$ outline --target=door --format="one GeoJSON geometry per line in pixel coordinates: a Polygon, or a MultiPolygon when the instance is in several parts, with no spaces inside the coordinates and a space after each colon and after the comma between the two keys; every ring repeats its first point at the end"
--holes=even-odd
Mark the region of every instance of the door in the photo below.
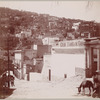
{"type": "Polygon", "coordinates": [[[97,48],[93,48],[93,58],[92,62],[93,60],[92,65],[93,63],[92,68],[92,73],[94,73],[97,69],[97,48]]]}

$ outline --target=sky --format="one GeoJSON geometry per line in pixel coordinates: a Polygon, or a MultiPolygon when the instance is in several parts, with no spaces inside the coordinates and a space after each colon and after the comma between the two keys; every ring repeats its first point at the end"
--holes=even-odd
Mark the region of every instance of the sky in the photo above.
{"type": "Polygon", "coordinates": [[[0,1],[0,7],[8,7],[12,9],[15,9],[28,11],[44,14],[49,14],[53,16],[62,17],[74,19],[80,19],[89,21],[93,21],[100,22],[100,1],[88,1],[90,2],[86,1],[60,1],[55,0],[53,1],[20,1],[14,0],[16,1],[0,1]]]}

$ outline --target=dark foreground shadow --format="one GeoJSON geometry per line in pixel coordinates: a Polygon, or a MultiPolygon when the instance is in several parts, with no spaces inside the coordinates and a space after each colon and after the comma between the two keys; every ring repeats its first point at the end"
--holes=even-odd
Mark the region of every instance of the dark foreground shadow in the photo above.
{"type": "Polygon", "coordinates": [[[81,97],[85,96],[95,98],[100,98],[100,96],[97,94],[96,93],[93,97],[93,94],[89,95],[89,94],[82,95],[84,94],[74,94],[76,95],[72,95],[76,97],[81,97]]]}
{"type": "Polygon", "coordinates": [[[4,99],[8,97],[14,93],[12,92],[16,89],[12,88],[14,89],[10,88],[0,88],[0,99],[4,99]]]}
{"type": "Polygon", "coordinates": [[[84,94],[76,94],[72,96],[77,97],[85,97],[83,96],[91,97],[91,95],[87,94],[82,95],[84,94]]]}

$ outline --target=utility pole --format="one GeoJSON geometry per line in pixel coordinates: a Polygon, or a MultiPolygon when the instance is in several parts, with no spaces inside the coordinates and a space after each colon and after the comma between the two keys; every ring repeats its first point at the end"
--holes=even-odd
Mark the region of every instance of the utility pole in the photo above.
{"type": "Polygon", "coordinates": [[[10,83],[9,79],[10,73],[10,67],[9,69],[10,65],[9,67],[10,60],[9,51],[9,32],[7,35],[7,47],[8,59],[8,86],[10,89],[10,83]]]}
{"type": "Polygon", "coordinates": [[[21,79],[24,79],[24,77],[23,74],[24,76],[23,69],[23,59],[24,53],[22,48],[21,57],[21,79]]]}

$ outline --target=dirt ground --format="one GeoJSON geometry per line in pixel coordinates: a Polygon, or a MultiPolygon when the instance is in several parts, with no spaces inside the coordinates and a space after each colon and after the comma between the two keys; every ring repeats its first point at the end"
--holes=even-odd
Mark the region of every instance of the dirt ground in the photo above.
{"type": "Polygon", "coordinates": [[[85,95],[79,94],[78,95],[78,91],[76,87],[78,87],[82,81],[82,80],[86,79],[84,77],[80,76],[72,76],[74,77],[66,78],[67,79],[62,78],[58,80],[58,79],[52,81],[36,80],[32,80],[28,81],[26,80],[22,80],[16,79],[15,82],[15,87],[11,87],[16,89],[12,92],[14,93],[5,99],[11,99],[9,100],[14,99],[44,99],[42,98],[47,99],[58,99],[56,98],[60,99],[75,98],[92,98],[92,96],[88,96],[89,91],[87,90],[89,89],[86,89],[86,93],[85,95]]]}

